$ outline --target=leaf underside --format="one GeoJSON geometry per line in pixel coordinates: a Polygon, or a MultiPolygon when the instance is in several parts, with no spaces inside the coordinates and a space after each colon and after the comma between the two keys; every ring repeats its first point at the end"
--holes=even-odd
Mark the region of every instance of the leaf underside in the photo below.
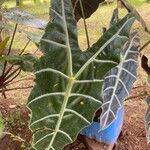
{"type": "Polygon", "coordinates": [[[129,40],[125,45],[123,51],[122,49],[121,58],[121,62],[115,67],[109,71],[106,75],[104,79],[103,96],[102,115],[101,113],[100,121],[101,129],[103,129],[109,126],[116,117],[117,113],[118,110],[123,106],[123,102],[129,95],[133,85],[134,81],[136,80],[138,63],[138,49],[140,45],[140,39],[138,34],[136,33],[132,33],[129,40]]]}
{"type": "Polygon", "coordinates": [[[30,95],[28,102],[28,106],[32,113],[30,125],[31,129],[35,131],[33,145],[37,149],[53,149],[60,150],[67,144],[74,141],[78,132],[92,121],[94,113],[102,104],[101,89],[104,75],[112,68],[116,66],[119,59],[119,53],[125,43],[128,39],[130,29],[135,19],[132,14],[126,15],[123,19],[113,26],[90,48],[84,52],[81,51],[78,45],[76,26],[76,22],[72,13],[72,5],[70,0],[51,0],[51,17],[54,20],[48,24],[43,37],[41,40],[41,49],[44,54],[35,66],[36,84],[30,95]]]}
{"type": "Polygon", "coordinates": [[[83,16],[80,4],[80,0],[71,0],[73,5],[74,10],[74,14],[77,21],[81,18],[84,18],[85,17],[85,19],[90,17],[98,8],[100,4],[101,3],[105,1],[103,0],[98,0],[92,1],[94,0],[87,0],[89,1],[85,0],[81,0],[82,6],[83,4],[84,13],[84,17],[83,16]]]}

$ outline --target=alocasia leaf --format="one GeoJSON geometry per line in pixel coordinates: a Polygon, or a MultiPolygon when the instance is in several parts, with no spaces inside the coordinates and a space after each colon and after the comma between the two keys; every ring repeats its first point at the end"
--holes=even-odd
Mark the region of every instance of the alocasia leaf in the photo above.
{"type": "Polygon", "coordinates": [[[23,56],[14,56],[16,55],[12,56],[4,56],[3,59],[5,58],[5,60],[7,60],[10,64],[15,65],[19,65],[22,70],[28,72],[33,72],[34,71],[34,67],[33,67],[36,62],[37,62],[37,58],[33,55],[29,53],[25,54],[21,55],[23,56]]]}
{"type": "Polygon", "coordinates": [[[71,0],[51,0],[51,18],[53,18],[52,22],[48,23],[45,33],[41,41],[41,49],[44,55],[35,65],[36,84],[30,95],[28,102],[28,106],[32,112],[30,126],[34,133],[33,147],[37,149],[47,149],[45,150],[53,149],[60,150],[68,143],[72,142],[76,138],[77,134],[80,130],[91,122],[95,111],[102,105],[101,90],[104,75],[113,67],[116,66],[119,59],[119,53],[125,43],[128,39],[130,29],[135,19],[132,14],[127,15],[119,22],[106,31],[102,37],[90,48],[84,52],[81,51],[78,45],[76,26],[76,22],[73,16],[71,0]]]}
{"type": "Polygon", "coordinates": [[[103,99],[102,112],[100,119],[100,123],[101,129],[104,129],[109,126],[116,117],[116,115],[119,109],[121,108],[126,97],[128,97],[134,82],[136,79],[136,73],[138,65],[138,49],[140,45],[140,39],[138,34],[137,33],[133,33],[130,38],[130,39],[125,45],[123,50],[121,54],[121,61],[118,66],[117,66],[109,71],[106,75],[104,79],[103,95],[103,99]]]}
{"type": "Polygon", "coordinates": [[[146,100],[148,105],[148,109],[145,117],[146,128],[146,132],[147,142],[150,143],[150,95],[146,100]]]}
{"type": "MultiPolygon", "coordinates": [[[[104,0],[93,0],[95,1],[91,0],[81,0],[81,2],[84,10],[84,14],[85,18],[88,18],[89,17],[97,10],[100,3],[104,2],[104,0]]],[[[81,9],[80,2],[79,2],[80,0],[71,0],[73,5],[74,10],[74,14],[77,21],[81,18],[83,18],[82,10],[81,9]]]]}
{"type": "Polygon", "coordinates": [[[110,27],[115,24],[119,21],[119,15],[118,8],[117,8],[115,9],[114,9],[112,17],[110,23],[110,27]]]}

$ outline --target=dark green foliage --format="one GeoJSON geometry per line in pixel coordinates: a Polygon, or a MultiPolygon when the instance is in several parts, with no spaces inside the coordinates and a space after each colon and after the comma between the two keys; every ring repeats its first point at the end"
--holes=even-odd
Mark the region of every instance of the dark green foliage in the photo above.
{"type": "Polygon", "coordinates": [[[41,40],[41,49],[44,54],[35,66],[36,70],[35,74],[36,76],[36,84],[29,97],[28,106],[32,110],[32,115],[30,124],[32,131],[37,131],[34,136],[33,146],[38,149],[53,149],[60,150],[68,143],[73,141],[80,129],[89,124],[92,120],[94,113],[102,104],[101,91],[104,76],[110,69],[116,65],[119,59],[120,51],[128,39],[131,26],[135,19],[133,15],[129,14],[116,24],[109,29],[91,48],[84,52],[81,51],[78,44],[76,29],[76,22],[72,14],[71,0],[51,0],[51,13],[53,20],[49,23],[41,40]]]}
{"type": "Polygon", "coordinates": [[[36,55],[35,57],[34,55],[27,53],[29,54],[24,54],[20,56],[15,56],[5,57],[8,62],[13,65],[17,65],[21,67],[20,68],[24,71],[29,72],[33,72],[34,70],[34,65],[37,61],[36,55]]]}
{"type": "Polygon", "coordinates": [[[73,5],[75,18],[77,21],[81,18],[84,18],[85,19],[90,17],[97,9],[100,3],[104,2],[104,0],[93,0],[95,1],[91,0],[71,0],[73,5]],[[81,4],[82,4],[84,12],[84,17],[81,9],[81,4]]]}

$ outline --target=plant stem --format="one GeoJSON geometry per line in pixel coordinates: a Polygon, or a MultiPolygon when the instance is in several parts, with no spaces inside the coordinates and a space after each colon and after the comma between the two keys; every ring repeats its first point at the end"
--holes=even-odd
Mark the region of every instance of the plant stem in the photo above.
{"type": "Polygon", "coordinates": [[[36,54],[38,52],[39,48],[37,48],[34,52],[33,54],[36,54]]]}
{"type": "Polygon", "coordinates": [[[75,10],[77,6],[77,4],[79,0],[76,0],[73,8],[73,14],[75,14],[75,10]]]}
{"type": "Polygon", "coordinates": [[[23,54],[29,44],[31,40],[29,39],[25,46],[22,50],[20,54],[18,55],[21,56],[23,54]]]}
{"type": "Polygon", "coordinates": [[[84,10],[83,5],[81,0],[79,0],[82,14],[83,19],[84,23],[85,35],[86,33],[87,45],[89,49],[90,47],[90,42],[87,28],[87,24],[86,24],[84,10]]]}
{"type": "MultiPolygon", "coordinates": [[[[4,80],[7,82],[4,82],[4,85],[6,85],[12,81],[16,78],[17,78],[21,71],[21,69],[17,70],[16,72],[14,72],[15,74],[18,70],[19,71],[13,78],[7,81],[8,80],[4,80]]],[[[9,79],[11,76],[8,78],[9,79]]]]}
{"type": "Polygon", "coordinates": [[[70,45],[69,38],[68,28],[66,20],[65,9],[64,1],[62,0],[61,0],[62,6],[62,14],[64,25],[65,34],[66,38],[67,53],[68,59],[68,73],[71,78],[73,75],[72,60],[72,54],[70,45]]]}
{"type": "MultiPolygon", "coordinates": [[[[16,24],[15,27],[12,38],[10,44],[8,51],[7,56],[10,54],[12,47],[15,36],[17,30],[18,24],[16,24]]],[[[3,76],[5,72],[7,64],[7,61],[5,61],[2,75],[3,76]]]]}
{"type": "Polygon", "coordinates": [[[16,81],[12,82],[6,85],[8,86],[22,81],[32,80],[33,82],[34,78],[30,77],[32,78],[26,78],[20,79],[16,81]]]}
{"type": "MultiPolygon", "coordinates": [[[[6,91],[19,90],[26,89],[33,88],[33,86],[29,86],[27,87],[18,87],[7,89],[4,90],[6,91]]],[[[1,90],[0,90],[1,93],[3,91],[1,90]]]]}
{"type": "Polygon", "coordinates": [[[17,71],[21,70],[19,66],[17,69],[16,69],[11,73],[7,76],[5,76],[5,81],[14,75],[17,71]]]}
{"type": "MultiPolygon", "coordinates": [[[[21,56],[22,55],[26,48],[29,44],[31,40],[29,39],[25,46],[22,50],[20,54],[18,55],[21,56]]],[[[5,78],[10,71],[11,71],[14,66],[13,64],[6,72],[4,75],[5,78]]]]}
{"type": "Polygon", "coordinates": [[[140,52],[144,49],[150,44],[150,40],[144,44],[140,49],[139,52],[140,52]]]}
{"type": "Polygon", "coordinates": [[[52,149],[51,148],[51,147],[56,137],[58,132],[59,132],[60,127],[65,111],[65,110],[67,106],[68,101],[71,93],[74,82],[73,78],[72,80],[71,78],[68,83],[66,91],[67,91],[65,95],[63,103],[60,111],[60,115],[57,122],[55,130],[50,143],[47,149],[46,150],[52,149]]]}
{"type": "Polygon", "coordinates": [[[9,55],[11,51],[14,40],[15,36],[17,30],[18,24],[16,24],[15,27],[12,38],[8,51],[7,55],[9,55]]]}

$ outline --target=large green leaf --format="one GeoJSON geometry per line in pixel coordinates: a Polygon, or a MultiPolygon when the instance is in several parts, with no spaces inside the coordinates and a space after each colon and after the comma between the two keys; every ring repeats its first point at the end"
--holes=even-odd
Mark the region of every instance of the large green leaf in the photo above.
{"type": "Polygon", "coordinates": [[[101,2],[102,3],[106,0],[93,0],[95,1],[91,0],[71,0],[73,5],[74,10],[74,14],[77,21],[81,18],[83,18],[85,17],[85,19],[90,17],[98,8],[101,2]],[[80,5],[80,1],[81,1],[84,12],[84,17],[83,17],[82,10],[80,5]]]}
{"type": "Polygon", "coordinates": [[[116,117],[118,110],[122,108],[123,104],[123,101],[128,97],[131,90],[134,82],[136,79],[137,70],[138,64],[138,50],[140,46],[140,39],[138,34],[137,33],[133,33],[130,38],[129,40],[124,47],[124,48],[121,54],[121,62],[115,67],[108,72],[105,77],[104,81],[103,94],[103,98],[102,113],[100,119],[101,130],[109,126],[116,117]]]}
{"type": "Polygon", "coordinates": [[[21,56],[13,55],[15,56],[3,56],[3,60],[5,60],[9,62],[10,64],[15,65],[19,65],[22,70],[28,72],[33,72],[34,70],[34,65],[37,61],[37,56],[36,58],[33,54],[27,53],[28,54],[24,54],[21,56]]]}
{"type": "Polygon", "coordinates": [[[116,9],[114,9],[112,17],[110,23],[110,27],[115,24],[119,21],[119,12],[117,7],[116,9]]]}
{"type": "Polygon", "coordinates": [[[89,124],[93,117],[94,113],[102,104],[101,89],[104,75],[113,67],[117,64],[120,51],[125,43],[128,39],[130,29],[135,19],[131,13],[125,17],[119,22],[113,26],[90,48],[86,52],[82,52],[79,47],[78,44],[76,28],[76,22],[72,14],[72,6],[70,0],[51,0],[52,13],[51,11],[53,21],[49,23],[45,31],[45,33],[41,41],[41,50],[43,51],[44,55],[35,66],[36,70],[35,74],[36,76],[36,84],[30,95],[28,102],[28,106],[32,112],[30,125],[31,129],[35,132],[34,137],[33,146],[37,149],[54,149],[58,150],[62,149],[64,145],[73,141],[80,130],[82,128],[89,124]]]}

